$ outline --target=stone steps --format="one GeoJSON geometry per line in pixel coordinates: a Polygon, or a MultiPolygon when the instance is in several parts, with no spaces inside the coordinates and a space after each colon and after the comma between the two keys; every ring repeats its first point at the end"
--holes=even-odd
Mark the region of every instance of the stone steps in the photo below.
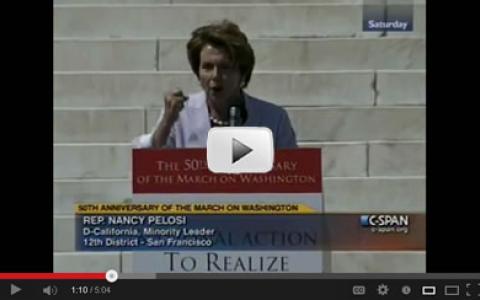
{"type": "MultiPolygon", "coordinates": [[[[297,37],[301,36],[320,37],[337,37],[380,36],[383,32],[364,32],[362,27],[363,9],[362,1],[355,2],[319,3],[258,3],[214,4],[209,3],[183,4],[58,4],[54,5],[54,32],[57,37],[188,37],[192,30],[201,24],[206,24],[214,20],[226,18],[238,24],[249,37],[297,37]]],[[[400,34],[425,36],[425,3],[417,2],[414,6],[414,31],[400,34]]]]}
{"type": "Polygon", "coordinates": [[[386,140],[419,140],[425,138],[425,108],[419,107],[374,107],[370,108],[362,107],[356,107],[340,108],[336,107],[326,108],[288,108],[288,112],[293,126],[296,130],[298,141],[351,141],[386,140]]]}
{"type": "Polygon", "coordinates": [[[74,203],[83,203],[81,202],[96,203],[106,202],[117,203],[122,202],[123,200],[132,198],[132,192],[131,181],[127,179],[84,179],[80,180],[62,179],[58,179],[54,181],[54,215],[74,215],[74,203]]]}
{"type": "MultiPolygon", "coordinates": [[[[337,106],[410,105],[425,105],[425,70],[407,70],[401,71],[391,70],[365,71],[345,70],[343,71],[259,71],[254,73],[246,92],[279,105],[290,106],[298,105],[311,106],[337,106]]],[[[97,72],[55,72],[54,77],[54,106],[63,108],[72,107],[130,107],[141,106],[145,107],[163,105],[163,96],[165,92],[175,87],[181,87],[185,93],[193,93],[200,90],[197,78],[189,71],[129,72],[97,72]]]]}
{"type": "MultiPolygon", "coordinates": [[[[394,70],[425,69],[426,64],[425,47],[425,39],[413,37],[383,38],[330,38],[310,39],[252,39],[251,43],[256,55],[255,71],[278,71],[293,70],[297,71],[389,69],[394,70]]],[[[56,39],[54,43],[54,70],[59,71],[191,71],[186,56],[186,39],[173,39],[163,38],[158,39],[56,39]]]]}
{"type": "MultiPolygon", "coordinates": [[[[296,131],[298,141],[353,141],[386,140],[392,141],[407,140],[420,140],[425,138],[425,107],[288,107],[287,111],[296,131]]],[[[154,125],[160,113],[160,108],[153,108],[145,110],[140,108],[122,108],[60,109],[56,108],[54,112],[54,143],[128,143],[137,135],[148,132],[154,125]]]]}
{"type": "MultiPolygon", "coordinates": [[[[292,124],[296,131],[298,142],[359,141],[363,141],[382,140],[386,141],[415,140],[420,140],[425,138],[425,107],[351,107],[287,107],[287,111],[290,117],[292,124]]],[[[147,110],[146,118],[147,124],[146,130],[150,130],[153,127],[160,113],[160,108],[152,108],[147,110]]]]}
{"type": "Polygon", "coordinates": [[[114,4],[94,5],[54,5],[54,36],[60,37],[188,37],[193,29],[202,24],[206,24],[214,20],[226,18],[236,22],[249,37],[308,36],[352,36],[361,35],[362,13],[362,5],[345,3],[329,4],[260,4],[212,4],[178,5],[165,4],[139,5],[114,4]],[[281,22],[287,18],[290,22],[281,22]]]}
{"type": "MultiPolygon", "coordinates": [[[[375,177],[390,176],[425,176],[425,143],[420,141],[400,142],[352,142],[300,143],[301,147],[323,148],[323,177],[362,177],[371,176],[375,177]]],[[[54,144],[54,179],[131,179],[131,144],[54,144]]]]}
{"type": "Polygon", "coordinates": [[[121,108],[67,109],[54,108],[54,142],[78,143],[82,143],[86,142],[91,143],[124,143],[129,142],[136,136],[145,132],[145,112],[143,108],[132,108],[121,108]]]}
{"type": "Polygon", "coordinates": [[[331,251],[331,272],[334,273],[426,273],[426,251],[360,251],[331,251]]]}

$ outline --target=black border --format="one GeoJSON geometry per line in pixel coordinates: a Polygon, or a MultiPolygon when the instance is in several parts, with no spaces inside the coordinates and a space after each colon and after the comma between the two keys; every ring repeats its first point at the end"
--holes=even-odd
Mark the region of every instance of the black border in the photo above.
{"type": "Polygon", "coordinates": [[[462,4],[444,3],[437,1],[427,1],[427,165],[427,272],[442,273],[471,273],[480,272],[479,259],[480,248],[478,244],[479,216],[473,205],[479,199],[476,191],[478,167],[474,167],[473,161],[478,159],[477,140],[478,130],[476,113],[472,103],[478,100],[478,94],[471,90],[478,88],[476,69],[474,64],[479,52],[472,48],[476,34],[467,32],[467,28],[474,28],[477,17],[469,18],[467,6],[462,4]],[[474,72],[475,76],[469,76],[469,72],[474,72]]]}
{"type": "Polygon", "coordinates": [[[53,272],[53,102],[53,1],[30,1],[26,3],[14,2],[4,3],[4,12],[2,38],[2,62],[8,66],[3,69],[2,88],[3,107],[2,122],[3,134],[3,151],[2,156],[5,167],[2,171],[4,181],[2,185],[2,210],[1,226],[2,232],[0,272],[53,272]]]}

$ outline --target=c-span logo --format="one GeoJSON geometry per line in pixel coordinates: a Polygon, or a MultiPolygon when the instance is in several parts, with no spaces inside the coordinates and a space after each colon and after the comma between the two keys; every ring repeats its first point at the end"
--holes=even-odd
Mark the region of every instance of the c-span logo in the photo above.
{"type": "Polygon", "coordinates": [[[380,233],[408,233],[409,223],[409,216],[407,215],[381,214],[383,215],[360,215],[360,224],[362,227],[370,229],[371,232],[380,233]]]}

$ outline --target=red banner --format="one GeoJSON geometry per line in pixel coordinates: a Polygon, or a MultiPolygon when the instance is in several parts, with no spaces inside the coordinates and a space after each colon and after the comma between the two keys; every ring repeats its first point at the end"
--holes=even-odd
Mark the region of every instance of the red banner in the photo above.
{"type": "Polygon", "coordinates": [[[262,174],[216,174],[208,171],[206,156],[206,149],[170,149],[166,150],[134,149],[132,156],[133,194],[153,193],[322,193],[322,182],[321,149],[301,149],[279,150],[275,151],[275,161],[272,171],[262,174]]]}

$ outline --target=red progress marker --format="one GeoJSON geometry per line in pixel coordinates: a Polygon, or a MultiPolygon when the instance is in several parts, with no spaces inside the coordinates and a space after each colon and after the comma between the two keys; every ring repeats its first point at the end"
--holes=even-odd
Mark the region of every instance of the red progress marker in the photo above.
{"type": "Polygon", "coordinates": [[[105,280],[106,278],[105,273],[0,273],[0,280],[4,279],[17,280],[36,280],[43,279],[50,280],[48,279],[55,280],[105,280]]]}

